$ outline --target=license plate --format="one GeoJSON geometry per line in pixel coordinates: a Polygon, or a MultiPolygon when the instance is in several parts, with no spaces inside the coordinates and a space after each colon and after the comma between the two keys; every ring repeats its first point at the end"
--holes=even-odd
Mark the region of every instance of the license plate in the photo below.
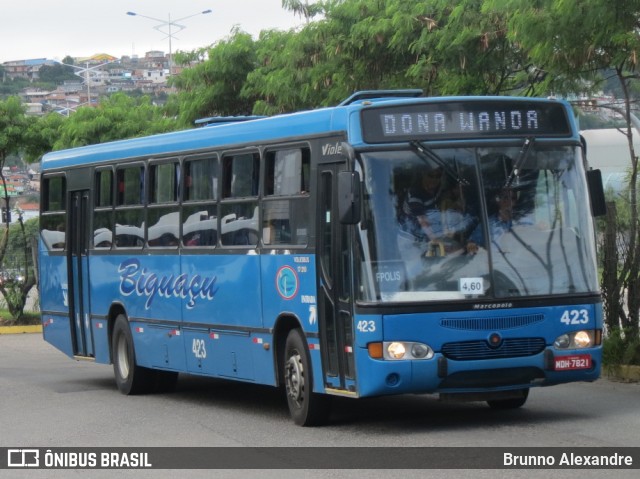
{"type": "Polygon", "coordinates": [[[557,371],[588,369],[592,368],[592,363],[591,356],[587,354],[583,355],[575,355],[559,357],[555,357],[555,365],[554,369],[557,371]]]}

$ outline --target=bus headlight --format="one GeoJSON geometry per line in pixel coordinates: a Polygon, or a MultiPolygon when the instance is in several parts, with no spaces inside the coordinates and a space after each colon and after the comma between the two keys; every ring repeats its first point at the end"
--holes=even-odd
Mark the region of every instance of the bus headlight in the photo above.
{"type": "Polygon", "coordinates": [[[594,331],[590,330],[582,330],[576,332],[566,333],[556,338],[554,342],[554,347],[557,349],[579,349],[588,348],[594,346],[594,331]]]}
{"type": "Polygon", "coordinates": [[[411,355],[416,359],[421,359],[428,358],[426,357],[433,354],[433,353],[430,347],[424,344],[420,343],[413,343],[411,350],[411,355]]]}
{"type": "Polygon", "coordinates": [[[423,343],[400,341],[392,341],[394,342],[370,343],[368,346],[369,353],[372,358],[390,360],[410,360],[431,359],[434,355],[434,351],[427,345],[423,343]]]}
{"type": "Polygon", "coordinates": [[[387,345],[386,349],[383,348],[386,352],[387,357],[390,359],[402,359],[405,357],[406,351],[405,345],[401,342],[392,342],[387,345]]]}

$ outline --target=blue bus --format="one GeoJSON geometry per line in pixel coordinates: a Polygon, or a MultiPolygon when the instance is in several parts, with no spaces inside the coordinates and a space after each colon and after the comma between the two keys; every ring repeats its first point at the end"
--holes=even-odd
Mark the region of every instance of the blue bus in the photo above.
{"type": "Polygon", "coordinates": [[[409,393],[434,393],[444,400],[486,401],[491,408],[507,409],[523,406],[532,387],[598,379],[601,367],[602,309],[597,276],[593,218],[602,211],[602,184],[597,170],[590,170],[570,106],[564,101],[513,97],[475,97],[423,98],[419,90],[359,92],[335,107],[244,121],[211,122],[200,128],[49,153],[43,158],[39,253],[39,282],[44,339],[73,359],[113,365],[116,385],[123,394],[142,394],[175,388],[179,372],[284,388],[294,423],[310,427],[328,420],[332,396],[354,398],[409,393]]]}

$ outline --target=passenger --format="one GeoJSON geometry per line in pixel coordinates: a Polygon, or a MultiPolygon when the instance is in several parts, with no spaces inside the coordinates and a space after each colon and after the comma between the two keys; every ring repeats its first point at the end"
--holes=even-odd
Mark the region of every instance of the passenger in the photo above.
{"type": "MultiPolygon", "coordinates": [[[[493,201],[497,207],[494,213],[488,217],[488,228],[491,239],[491,243],[495,246],[500,247],[500,240],[503,235],[510,232],[514,226],[525,225],[534,225],[532,219],[528,216],[519,214],[515,209],[518,199],[518,195],[516,191],[510,188],[503,188],[494,196],[493,201]]],[[[467,252],[473,254],[477,253],[479,247],[487,248],[482,225],[478,225],[471,235],[467,244],[467,252]]]]}
{"type": "Polygon", "coordinates": [[[422,171],[419,181],[410,188],[402,205],[401,222],[402,230],[412,236],[414,240],[427,242],[441,237],[443,232],[440,222],[440,202],[443,196],[444,187],[443,178],[443,172],[441,168],[422,171]]]}
{"type": "Polygon", "coordinates": [[[445,193],[441,202],[441,220],[443,231],[443,236],[448,239],[454,241],[459,245],[463,245],[467,237],[477,222],[477,216],[468,213],[462,188],[459,184],[456,184],[445,193]]]}
{"type": "Polygon", "coordinates": [[[400,248],[407,247],[407,242],[413,243],[414,247],[421,248],[421,256],[444,256],[457,251],[464,251],[465,237],[475,224],[473,217],[466,213],[465,208],[463,193],[460,185],[456,183],[452,188],[448,186],[441,167],[422,172],[419,183],[410,188],[402,205],[401,219],[400,248]]]}

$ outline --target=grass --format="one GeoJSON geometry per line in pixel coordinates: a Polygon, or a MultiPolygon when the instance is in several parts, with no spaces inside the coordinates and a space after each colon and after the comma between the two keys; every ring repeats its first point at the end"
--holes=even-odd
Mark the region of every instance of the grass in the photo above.
{"type": "Polygon", "coordinates": [[[8,310],[4,309],[0,309],[0,326],[32,325],[37,325],[41,324],[41,318],[39,312],[24,312],[22,316],[16,321],[10,314],[8,310]]]}

